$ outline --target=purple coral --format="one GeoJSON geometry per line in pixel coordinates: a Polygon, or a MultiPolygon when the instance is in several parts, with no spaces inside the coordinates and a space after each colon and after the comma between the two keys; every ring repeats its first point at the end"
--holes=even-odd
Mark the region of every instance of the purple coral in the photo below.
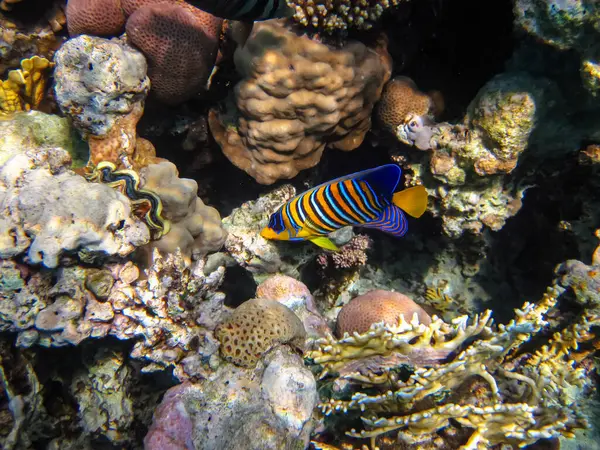
{"type": "Polygon", "coordinates": [[[365,265],[367,261],[367,256],[366,251],[370,248],[372,241],[367,235],[356,235],[348,243],[341,247],[339,252],[333,253],[322,253],[317,258],[317,262],[322,269],[324,270],[330,267],[337,269],[344,269],[357,268],[365,265]]]}
{"type": "Polygon", "coordinates": [[[144,440],[144,450],[195,450],[195,446],[192,439],[193,431],[193,424],[185,405],[183,401],[186,392],[192,383],[187,382],[169,389],[165,395],[160,405],[155,411],[152,424],[144,440]]]}

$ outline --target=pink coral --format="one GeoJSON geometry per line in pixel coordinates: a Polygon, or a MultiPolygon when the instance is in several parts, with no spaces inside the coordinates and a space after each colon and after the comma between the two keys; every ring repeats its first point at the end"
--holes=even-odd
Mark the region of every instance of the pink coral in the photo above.
{"type": "Polygon", "coordinates": [[[396,292],[381,290],[374,290],[355,298],[343,307],[338,315],[336,333],[340,338],[346,333],[350,334],[357,333],[364,333],[369,330],[372,324],[382,322],[392,325],[397,323],[402,315],[406,321],[411,321],[415,312],[420,323],[427,325],[431,323],[431,319],[427,312],[406,295],[396,292]]]}
{"type": "Polygon", "coordinates": [[[141,50],[148,60],[153,94],[164,103],[175,104],[187,100],[197,93],[205,86],[214,66],[217,57],[223,20],[179,0],[70,0],[67,9],[67,23],[70,34],[117,35],[126,30],[129,41],[141,50]]]}
{"type": "Polygon", "coordinates": [[[193,424],[182,398],[191,385],[188,381],[182,384],[169,389],[165,395],[160,405],[155,411],[152,424],[144,440],[144,450],[194,450],[195,447],[192,440],[193,430],[193,424]]]}

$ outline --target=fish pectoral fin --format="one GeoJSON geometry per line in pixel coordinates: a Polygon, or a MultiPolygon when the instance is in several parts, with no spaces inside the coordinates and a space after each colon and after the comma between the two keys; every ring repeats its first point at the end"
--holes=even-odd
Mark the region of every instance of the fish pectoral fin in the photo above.
{"type": "Polygon", "coordinates": [[[307,238],[314,234],[305,228],[302,228],[296,235],[297,238],[307,238]]]}
{"type": "Polygon", "coordinates": [[[311,241],[311,242],[320,247],[329,250],[335,251],[339,251],[340,250],[329,238],[322,236],[315,236],[307,239],[311,241]]]}
{"type": "Polygon", "coordinates": [[[393,194],[393,203],[405,212],[412,217],[418,218],[426,211],[428,199],[428,195],[424,186],[415,186],[393,194]]]}

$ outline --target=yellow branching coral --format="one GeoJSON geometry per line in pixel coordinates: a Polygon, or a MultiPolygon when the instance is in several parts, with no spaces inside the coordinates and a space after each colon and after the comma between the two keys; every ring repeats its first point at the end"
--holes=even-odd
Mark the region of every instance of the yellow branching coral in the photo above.
{"type": "Polygon", "coordinates": [[[43,99],[45,92],[47,81],[47,71],[54,65],[48,59],[37,56],[32,57],[21,61],[21,69],[10,70],[6,81],[0,81],[0,114],[8,114],[20,111],[26,111],[37,108],[43,99]]]}
{"type": "Polygon", "coordinates": [[[489,311],[477,317],[467,326],[467,317],[461,317],[449,324],[435,318],[430,327],[411,322],[392,327],[376,324],[364,335],[346,336],[340,340],[322,340],[318,349],[308,353],[308,357],[322,366],[324,375],[337,373],[346,383],[338,392],[348,397],[348,383],[371,387],[367,392],[354,392],[349,399],[330,399],[319,406],[325,414],[361,410],[366,430],[348,432],[349,437],[370,438],[373,447],[377,436],[396,430],[399,438],[410,445],[432,440],[440,430],[457,423],[470,435],[461,449],[486,449],[497,444],[506,444],[521,448],[542,439],[561,436],[572,437],[574,429],[586,427],[586,422],[578,406],[581,392],[589,382],[585,372],[577,363],[590,352],[581,347],[595,338],[589,328],[600,323],[600,315],[587,311],[567,327],[554,333],[546,344],[529,353],[523,347],[532,337],[548,327],[547,313],[555,308],[560,291],[552,287],[537,304],[526,303],[521,309],[515,311],[515,318],[507,324],[493,327],[489,311]],[[409,356],[410,375],[401,377],[396,370],[376,368],[367,362],[372,354],[392,356],[397,351],[409,356]],[[448,350],[446,361],[420,363],[414,356],[424,349],[428,342],[433,350],[441,348],[448,350]],[[356,374],[345,374],[344,367],[350,359],[354,368],[361,368],[356,374]],[[484,387],[468,389],[475,382],[484,387]],[[456,356],[450,353],[461,349],[456,356]]]}

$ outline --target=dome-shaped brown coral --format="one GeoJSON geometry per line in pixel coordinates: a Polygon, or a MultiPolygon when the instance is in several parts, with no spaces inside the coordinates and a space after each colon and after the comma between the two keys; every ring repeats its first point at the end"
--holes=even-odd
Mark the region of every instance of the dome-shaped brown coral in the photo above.
{"type": "Polygon", "coordinates": [[[256,298],[265,298],[284,302],[290,298],[309,299],[311,306],[313,302],[311,292],[305,284],[289,276],[281,274],[276,274],[268,278],[257,287],[256,294],[256,298]]]}
{"type": "Polygon", "coordinates": [[[120,34],[125,24],[126,17],[122,9],[120,0],[106,0],[102,1],[94,0],[69,0],[66,7],[67,23],[68,30],[71,37],[77,36],[81,34],[86,34],[98,36],[108,36],[120,34]]]}
{"type": "Polygon", "coordinates": [[[221,344],[221,353],[224,358],[237,365],[245,367],[251,367],[259,361],[263,354],[276,345],[287,343],[303,350],[306,334],[303,324],[293,311],[277,301],[257,298],[249,300],[238,307],[226,321],[217,327],[215,334],[221,344]]]}
{"type": "Polygon", "coordinates": [[[406,321],[412,320],[414,314],[416,313],[420,323],[427,325],[431,323],[431,319],[427,312],[406,295],[396,292],[381,290],[373,290],[352,300],[341,309],[337,321],[336,333],[340,338],[346,333],[352,334],[356,332],[360,334],[367,332],[373,323],[384,322],[388,324],[396,324],[402,315],[406,321]]]}
{"type": "Polygon", "coordinates": [[[384,88],[379,102],[376,109],[376,115],[378,120],[381,125],[393,133],[399,125],[403,124],[409,115],[422,116],[427,116],[439,107],[438,104],[441,100],[434,101],[431,96],[420,91],[414,81],[407,77],[401,76],[394,78],[387,83],[384,88]]]}
{"type": "Polygon", "coordinates": [[[148,61],[149,75],[152,82],[152,90],[162,102],[176,104],[189,98],[203,88],[212,70],[217,57],[222,20],[182,2],[148,4],[135,10],[127,20],[126,28],[128,39],[143,52],[148,61]]]}

